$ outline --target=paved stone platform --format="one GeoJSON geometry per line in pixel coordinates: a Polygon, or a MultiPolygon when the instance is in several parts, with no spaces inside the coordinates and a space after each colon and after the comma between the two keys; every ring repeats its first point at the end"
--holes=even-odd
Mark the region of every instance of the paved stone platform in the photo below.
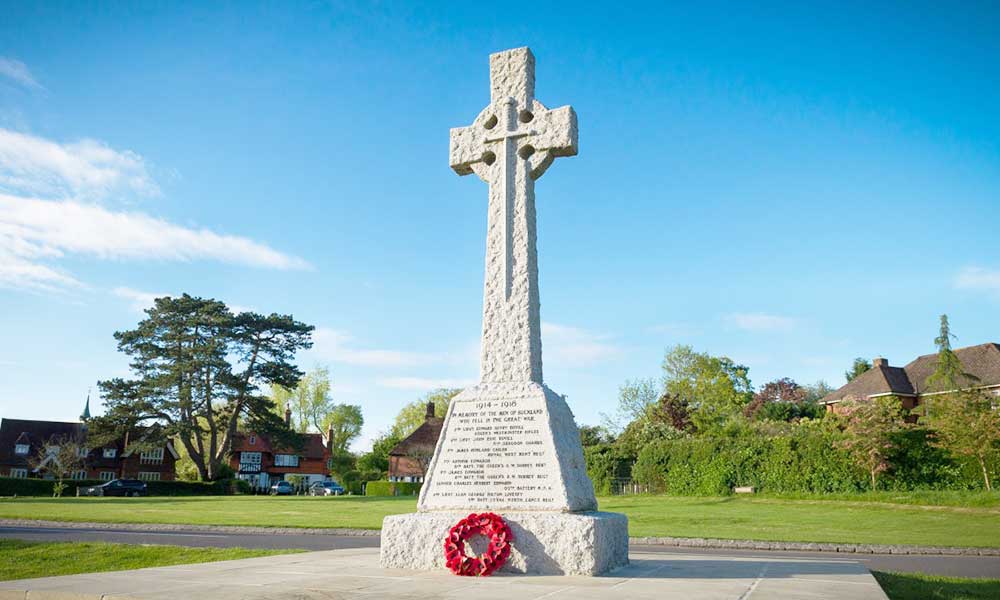
{"type": "Polygon", "coordinates": [[[444,571],[428,572],[380,569],[377,548],[340,550],[151,569],[0,582],[0,599],[106,599],[281,599],[404,598],[408,599],[471,598],[482,600],[544,599],[549,600],[630,599],[787,600],[887,600],[883,592],[865,567],[852,560],[769,558],[688,554],[668,555],[638,552],[630,553],[631,565],[601,577],[501,575],[480,579],[456,577],[444,571]]]}

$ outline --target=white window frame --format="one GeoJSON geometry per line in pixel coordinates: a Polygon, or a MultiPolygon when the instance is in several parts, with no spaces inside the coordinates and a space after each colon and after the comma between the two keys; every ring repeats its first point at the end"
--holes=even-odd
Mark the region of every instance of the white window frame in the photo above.
{"type": "Polygon", "coordinates": [[[162,464],[164,457],[164,448],[160,447],[140,452],[140,464],[162,464]]]}
{"type": "Polygon", "coordinates": [[[99,479],[102,481],[110,481],[116,478],[116,473],[112,471],[101,471],[99,474],[99,479]]]}
{"type": "Polygon", "coordinates": [[[27,478],[27,468],[11,468],[9,475],[12,478],[27,478]]]}
{"type": "Polygon", "coordinates": [[[141,481],[161,481],[161,472],[148,472],[140,471],[137,478],[141,481]]]}
{"type": "Polygon", "coordinates": [[[274,465],[277,467],[288,467],[295,468],[299,467],[299,456],[292,454],[276,454],[274,465]]]}
{"type": "Polygon", "coordinates": [[[254,435],[250,435],[249,438],[249,445],[255,445],[256,443],[256,436],[254,435]]]}
{"type": "Polygon", "coordinates": [[[30,444],[15,444],[15,455],[22,456],[29,454],[30,450],[30,444]]]}
{"type": "Polygon", "coordinates": [[[117,448],[103,448],[103,452],[102,456],[106,459],[113,459],[117,457],[117,448]]]}
{"type": "Polygon", "coordinates": [[[262,462],[262,452],[252,452],[242,451],[239,462],[260,465],[262,462]]]}
{"type": "Polygon", "coordinates": [[[77,470],[72,473],[71,479],[76,480],[83,480],[87,479],[87,470],[77,470]]]}
{"type": "Polygon", "coordinates": [[[77,457],[82,458],[86,458],[89,454],[89,449],[81,446],[77,448],[77,457]]]}

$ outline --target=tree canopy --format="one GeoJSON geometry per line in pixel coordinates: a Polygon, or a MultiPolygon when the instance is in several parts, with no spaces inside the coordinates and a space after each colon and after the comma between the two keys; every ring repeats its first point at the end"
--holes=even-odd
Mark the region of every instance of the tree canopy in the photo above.
{"type": "Polygon", "coordinates": [[[430,392],[423,397],[404,406],[397,415],[391,428],[390,435],[403,439],[417,429],[425,420],[427,403],[433,402],[435,407],[435,416],[441,418],[445,416],[451,401],[462,390],[451,388],[441,388],[430,392]]]}
{"type": "Polygon", "coordinates": [[[251,312],[233,313],[220,301],[186,295],[158,298],[135,329],[115,333],[119,350],[129,356],[133,378],[115,378],[99,382],[106,409],[103,416],[90,420],[90,428],[93,439],[123,437],[141,427],[148,435],[132,439],[133,443],[161,443],[167,436],[179,440],[194,463],[201,480],[215,479],[226,463],[240,424],[290,446],[300,446],[302,440],[284,426],[283,419],[275,413],[272,400],[260,387],[276,385],[293,390],[303,374],[291,361],[297,351],[311,347],[312,327],[285,315],[272,314],[267,316],[251,312]]]}
{"type": "Polygon", "coordinates": [[[753,391],[746,366],[738,364],[726,357],[717,357],[694,351],[690,346],[678,345],[668,351],[663,362],[664,391],[677,401],[686,404],[690,411],[692,424],[698,430],[703,432],[720,429],[728,419],[740,414],[753,397],[753,391]]]}
{"type": "Polygon", "coordinates": [[[871,369],[873,366],[871,362],[861,357],[856,357],[853,362],[851,368],[844,372],[845,379],[848,383],[858,376],[871,369]]]}

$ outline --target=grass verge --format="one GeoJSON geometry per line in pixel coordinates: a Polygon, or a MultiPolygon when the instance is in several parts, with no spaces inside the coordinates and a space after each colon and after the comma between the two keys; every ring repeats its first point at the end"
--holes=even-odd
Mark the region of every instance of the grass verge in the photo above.
{"type": "MultiPolygon", "coordinates": [[[[601,510],[625,513],[629,517],[631,536],[664,536],[869,544],[902,544],[934,546],[1000,547],[1000,506],[960,505],[960,497],[948,495],[948,504],[928,504],[934,497],[922,497],[925,503],[917,504],[913,496],[904,496],[904,502],[892,502],[892,496],[877,495],[873,501],[859,495],[837,499],[813,498],[622,496],[599,498],[601,510]]],[[[30,498],[0,499],[0,518],[36,519],[72,521],[256,526],[379,529],[384,516],[415,511],[416,498],[342,497],[338,498],[232,496],[228,497],[74,498],[30,498]]]]}
{"type": "Polygon", "coordinates": [[[231,560],[303,552],[298,550],[266,550],[235,548],[195,548],[172,546],[119,544],[91,542],[33,542],[9,539],[0,539],[0,580],[8,580],[135,569],[164,566],[231,560]]]}
{"type": "Polygon", "coordinates": [[[874,571],[874,576],[890,600],[995,600],[1000,597],[1000,579],[975,579],[944,577],[919,574],[882,572],[874,571]]]}

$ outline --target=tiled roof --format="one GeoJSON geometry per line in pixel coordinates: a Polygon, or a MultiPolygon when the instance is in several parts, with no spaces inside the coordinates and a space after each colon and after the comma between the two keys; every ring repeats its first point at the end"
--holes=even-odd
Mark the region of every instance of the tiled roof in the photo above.
{"type": "Polygon", "coordinates": [[[0,420],[0,463],[7,464],[27,464],[27,458],[36,455],[40,447],[54,437],[82,438],[83,423],[9,419],[0,420]],[[15,444],[29,444],[30,448],[27,456],[15,455],[15,444]]]}
{"type": "Polygon", "coordinates": [[[325,459],[327,455],[327,450],[321,434],[315,433],[302,434],[304,438],[304,446],[300,452],[294,452],[288,448],[274,448],[269,437],[251,433],[239,433],[233,445],[233,452],[264,452],[273,454],[278,453],[296,453],[300,456],[311,459],[325,459]],[[249,444],[252,437],[255,444],[249,444]]]}
{"type": "MultiPolygon", "coordinates": [[[[966,379],[959,382],[963,387],[1000,385],[1000,347],[995,343],[988,343],[954,350],[965,372],[977,379],[966,379]]],[[[905,369],[918,393],[942,391],[939,387],[928,389],[926,382],[937,366],[937,354],[930,354],[919,357],[907,365],[905,369]]]]}
{"type": "Polygon", "coordinates": [[[412,456],[418,454],[426,454],[434,451],[443,426],[443,419],[434,417],[429,417],[411,434],[402,440],[390,451],[389,455],[402,456],[412,456]]]}
{"type": "MultiPolygon", "coordinates": [[[[902,368],[885,365],[878,365],[858,376],[846,385],[824,397],[820,402],[825,403],[838,402],[847,398],[862,399],[881,394],[893,394],[905,396],[912,396],[941,390],[927,388],[926,382],[937,366],[937,353],[921,356],[902,368]]],[[[978,379],[968,379],[960,383],[964,386],[991,386],[1000,385],[1000,346],[994,343],[988,343],[954,350],[966,372],[978,379]]]]}

